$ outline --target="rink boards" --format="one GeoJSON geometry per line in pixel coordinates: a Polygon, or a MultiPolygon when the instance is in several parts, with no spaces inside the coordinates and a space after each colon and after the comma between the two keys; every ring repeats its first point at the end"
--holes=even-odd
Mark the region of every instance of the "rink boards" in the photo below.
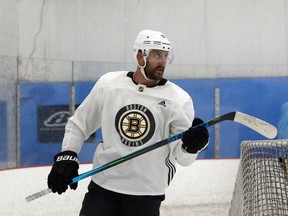
{"type": "MultiPolygon", "coordinates": [[[[36,83],[20,83],[20,166],[48,164],[52,163],[52,155],[61,150],[61,142],[63,135],[65,122],[69,116],[69,105],[72,101],[76,106],[80,104],[89,92],[95,83],[93,82],[75,82],[73,88],[71,83],[36,83]]],[[[180,86],[190,94],[193,100],[197,117],[207,120],[214,118],[215,110],[222,114],[232,111],[240,111],[254,116],[264,120],[276,126],[279,119],[280,106],[288,100],[287,92],[288,88],[288,78],[241,78],[237,79],[233,78],[213,79],[184,79],[170,80],[180,86]],[[216,96],[215,89],[219,90],[216,96]],[[216,99],[219,103],[214,103],[216,99]]],[[[240,154],[240,143],[244,140],[252,140],[263,139],[262,136],[243,126],[233,122],[224,122],[219,125],[218,131],[214,132],[214,127],[209,128],[211,137],[208,149],[199,155],[199,158],[239,158],[240,154]],[[215,155],[215,142],[218,149],[217,155],[215,155]],[[215,138],[215,133],[217,133],[217,144],[215,138]]],[[[91,162],[92,156],[95,148],[101,137],[100,130],[97,133],[92,135],[83,147],[80,156],[82,162],[91,162]]]]}

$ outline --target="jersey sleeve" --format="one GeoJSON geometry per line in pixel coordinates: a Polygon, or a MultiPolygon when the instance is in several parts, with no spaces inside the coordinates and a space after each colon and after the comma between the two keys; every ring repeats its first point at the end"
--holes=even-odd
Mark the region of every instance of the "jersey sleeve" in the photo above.
{"type": "Polygon", "coordinates": [[[65,128],[65,132],[62,144],[62,151],[66,150],[70,150],[79,153],[84,142],[93,133],[100,127],[101,123],[101,119],[103,96],[102,92],[100,87],[101,85],[99,80],[85,99],[76,110],[73,116],[69,119],[67,124],[65,128]]]}
{"type": "Polygon", "coordinates": [[[183,151],[182,145],[182,141],[178,141],[178,142],[175,148],[174,149],[175,158],[176,162],[182,166],[188,166],[192,164],[196,159],[198,155],[199,154],[193,154],[189,153],[184,150],[183,151]]]}
{"type": "MultiPolygon", "coordinates": [[[[193,103],[191,98],[189,97],[177,113],[177,115],[173,121],[171,125],[172,127],[171,126],[172,133],[173,135],[184,131],[190,128],[195,115],[193,103]]],[[[173,152],[174,153],[176,162],[182,166],[188,166],[192,164],[195,160],[197,158],[197,154],[191,154],[187,152],[182,149],[182,140],[178,140],[180,141],[176,141],[174,145],[171,145],[174,147],[173,152]]]]}

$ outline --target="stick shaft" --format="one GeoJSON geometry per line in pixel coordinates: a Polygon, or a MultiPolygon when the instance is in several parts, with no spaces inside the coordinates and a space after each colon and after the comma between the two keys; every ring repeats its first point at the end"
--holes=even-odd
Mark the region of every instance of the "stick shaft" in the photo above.
{"type": "MultiPolygon", "coordinates": [[[[272,139],[277,135],[277,129],[272,125],[262,120],[256,118],[252,116],[239,112],[230,112],[195,127],[203,126],[208,127],[227,120],[235,121],[247,127],[252,129],[266,137],[272,139]]],[[[180,133],[165,139],[151,145],[138,150],[127,155],[114,160],[105,164],[99,166],[89,171],[83,173],[78,176],[73,178],[71,184],[75,183],[81,180],[98,173],[117,165],[151,151],[160,147],[166,145],[182,138],[184,133],[185,132],[180,133]]],[[[39,192],[26,197],[26,201],[29,202],[38,198],[46,195],[52,192],[50,189],[46,189],[39,192]]]]}

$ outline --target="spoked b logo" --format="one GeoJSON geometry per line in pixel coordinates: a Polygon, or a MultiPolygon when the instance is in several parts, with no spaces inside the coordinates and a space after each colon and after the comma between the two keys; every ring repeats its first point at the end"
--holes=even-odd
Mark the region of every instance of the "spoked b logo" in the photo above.
{"type": "Polygon", "coordinates": [[[145,106],[138,104],[132,104],[124,107],[119,110],[116,116],[115,122],[115,126],[118,133],[120,135],[121,141],[125,145],[134,147],[142,145],[149,141],[153,135],[155,130],[155,121],[153,116],[151,112],[145,106]]]}

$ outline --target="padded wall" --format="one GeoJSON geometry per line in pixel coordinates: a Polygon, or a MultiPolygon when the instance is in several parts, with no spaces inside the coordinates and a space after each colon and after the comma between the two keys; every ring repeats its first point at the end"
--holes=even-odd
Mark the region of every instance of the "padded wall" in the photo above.
{"type": "MultiPolygon", "coordinates": [[[[61,142],[64,131],[64,126],[62,120],[68,117],[69,111],[70,83],[20,83],[20,123],[21,165],[47,164],[52,163],[52,156],[56,153],[61,150],[61,142]],[[49,123],[51,127],[45,126],[43,122],[49,123]]],[[[288,95],[284,93],[288,91],[288,78],[246,78],[232,79],[220,79],[170,80],[180,86],[190,94],[193,100],[195,108],[196,116],[206,120],[214,119],[214,90],[216,87],[220,89],[220,115],[233,111],[240,111],[257,117],[273,124],[277,126],[280,114],[280,109],[281,105],[288,101],[288,95]]],[[[237,123],[227,121],[220,124],[219,129],[220,143],[219,154],[220,158],[239,158],[240,154],[240,143],[244,140],[260,140],[266,138],[247,128],[237,123]]],[[[82,162],[91,162],[94,150],[101,137],[101,130],[98,130],[89,141],[84,143],[80,156],[82,162]]],[[[75,105],[80,104],[92,88],[95,82],[75,82],[75,105]]],[[[214,145],[215,138],[214,127],[210,127],[209,130],[211,136],[209,147],[199,155],[199,158],[215,158],[214,145]]]]}

